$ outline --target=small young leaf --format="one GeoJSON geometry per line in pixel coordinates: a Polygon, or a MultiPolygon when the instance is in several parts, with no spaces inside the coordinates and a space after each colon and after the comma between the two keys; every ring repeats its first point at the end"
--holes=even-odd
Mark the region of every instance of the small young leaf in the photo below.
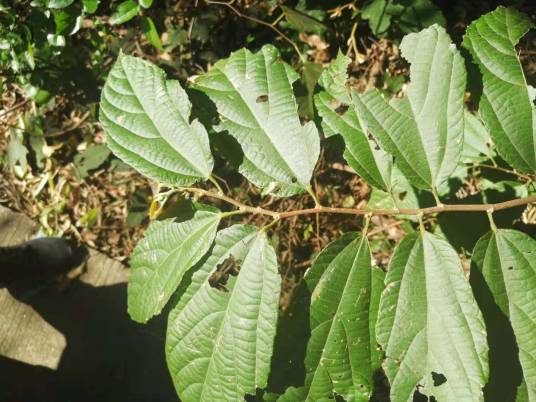
{"type": "Polygon", "coordinates": [[[515,47],[519,40],[533,25],[529,17],[511,8],[498,7],[496,10],[481,17],[469,26],[462,45],[470,51],[482,74],[483,90],[479,106],[480,115],[488,128],[500,154],[514,168],[531,173],[536,172],[536,125],[534,121],[536,115],[529,89],[515,47]]]}
{"type": "Polygon", "coordinates": [[[144,8],[150,8],[152,6],[153,0],[138,0],[139,4],[144,8]]]}
{"type": "Polygon", "coordinates": [[[404,1],[397,1],[404,6],[402,13],[396,16],[397,20],[397,27],[402,31],[406,33],[415,32],[435,24],[442,26],[446,26],[446,20],[440,8],[430,0],[402,0],[404,1]]]}
{"type": "Polygon", "coordinates": [[[197,120],[190,121],[191,104],[185,92],[177,81],[166,81],[164,72],[157,67],[139,58],[120,55],[109,75],[102,93],[100,108],[100,121],[108,134],[107,143],[111,150],[120,158],[145,175],[163,183],[179,185],[189,185],[195,182],[209,177],[213,166],[213,162],[207,133],[203,125],[197,120]]]}
{"type": "Polygon", "coordinates": [[[403,11],[403,6],[399,4],[393,4],[392,0],[369,0],[364,6],[361,11],[361,17],[364,19],[369,21],[369,25],[371,30],[374,35],[380,36],[386,33],[391,24],[392,14],[398,14],[403,11]]]}
{"type": "Polygon", "coordinates": [[[152,222],[146,232],[144,237],[137,245],[132,255],[131,262],[132,271],[128,283],[128,311],[133,320],[144,323],[156,314],[160,312],[180,283],[185,272],[200,260],[210,247],[215,237],[221,214],[217,211],[197,210],[192,219],[177,224],[173,219],[152,222]]]}
{"type": "Polygon", "coordinates": [[[281,280],[278,272],[276,255],[265,234],[252,226],[236,225],[219,232],[210,255],[195,273],[169,316],[166,344],[166,354],[169,369],[177,391],[182,401],[214,401],[218,400],[243,401],[246,394],[255,395],[257,389],[265,388],[269,369],[277,320],[281,280]],[[210,277],[229,260],[234,265],[235,276],[230,275],[224,288],[220,289],[211,284],[210,277]]]}
{"type": "MultiPolygon", "coordinates": [[[[382,287],[383,272],[378,269],[371,269],[371,256],[367,239],[361,235],[347,234],[329,245],[317,258],[305,277],[303,285],[308,291],[300,293],[310,298],[309,316],[311,332],[305,357],[305,367],[306,375],[304,387],[290,387],[278,401],[315,401],[335,399],[336,394],[347,400],[368,402],[372,392],[374,371],[380,366],[380,357],[376,347],[374,324],[377,316],[377,308],[382,287]]],[[[301,342],[301,340],[289,339],[286,342],[301,342]]],[[[303,300],[295,300],[299,304],[303,300]]]]}
{"type": "Polygon", "coordinates": [[[301,125],[293,92],[292,84],[298,77],[297,73],[288,65],[280,60],[279,52],[272,45],[266,45],[257,53],[253,54],[245,48],[236,52],[227,59],[218,61],[213,69],[196,80],[196,87],[205,93],[216,105],[220,118],[219,131],[228,131],[240,144],[244,153],[244,159],[239,171],[256,185],[274,194],[286,196],[298,193],[310,186],[310,179],[319,154],[320,144],[318,132],[313,121],[301,125]]]}
{"type": "Polygon", "coordinates": [[[82,18],[80,14],[80,9],[74,5],[60,10],[53,11],[54,17],[55,27],[55,35],[72,35],[76,33],[80,28],[82,22],[82,18]]]}
{"type": "Polygon", "coordinates": [[[391,25],[396,25],[397,28],[404,32],[414,32],[427,27],[435,23],[442,26],[446,25],[445,18],[439,8],[431,0],[406,0],[402,1],[396,0],[369,0],[362,9],[362,18],[369,21],[370,28],[375,35],[381,36],[386,34],[391,25]]]}
{"type": "Polygon", "coordinates": [[[75,167],[75,171],[78,178],[82,179],[88,176],[90,171],[99,168],[108,158],[110,154],[110,150],[103,144],[99,144],[97,145],[93,145],[89,147],[84,151],[76,155],[73,159],[73,163],[75,167]]]}
{"type": "Polygon", "coordinates": [[[114,14],[110,17],[110,23],[113,25],[121,24],[127,22],[133,18],[137,15],[140,9],[138,4],[133,0],[126,0],[118,5],[116,10],[114,14]]]}
{"type": "Polygon", "coordinates": [[[432,234],[415,232],[406,236],[397,247],[391,260],[385,281],[386,287],[382,294],[376,331],[378,341],[385,352],[384,368],[391,385],[390,397],[392,402],[411,401],[416,388],[426,396],[434,396],[437,401],[482,401],[482,389],[488,377],[488,371],[486,334],[481,313],[478,309],[458,256],[448,242],[432,234]]]}
{"type": "Polygon", "coordinates": [[[347,73],[348,67],[351,63],[351,59],[339,50],[336,59],[331,63],[329,67],[324,70],[319,79],[319,84],[335,99],[348,106],[351,102],[348,89],[346,86],[346,82],[348,78],[347,73]]]}
{"type": "Polygon", "coordinates": [[[82,0],[83,7],[83,11],[88,14],[92,14],[96,12],[98,8],[100,1],[101,0],[82,0]]]}
{"type": "Polygon", "coordinates": [[[382,97],[378,90],[369,91],[363,95],[353,97],[362,123],[379,141],[383,149],[395,156],[397,165],[415,187],[426,189],[436,188],[449,177],[456,167],[460,157],[463,140],[464,95],[466,75],[463,59],[443,28],[434,25],[418,33],[406,35],[401,44],[402,55],[411,63],[411,83],[406,97],[402,99],[395,98],[390,103],[382,97]]]}
{"type": "MultiPolygon", "coordinates": [[[[472,260],[484,279],[480,286],[486,289],[480,288],[475,289],[475,293],[490,292],[496,305],[506,317],[510,320],[519,350],[519,358],[527,388],[529,401],[536,401],[536,337],[536,241],[524,233],[513,230],[498,230],[494,232],[490,232],[480,239],[474,249],[472,260]]],[[[492,349],[493,356],[499,355],[492,349]]],[[[483,309],[485,317],[488,309],[483,309]]],[[[505,364],[498,360],[496,364],[505,364]]],[[[494,345],[499,348],[505,345],[494,345]]],[[[488,326],[495,324],[487,322],[488,326]]]]}
{"type": "Polygon", "coordinates": [[[158,50],[163,51],[163,47],[160,38],[159,34],[152,19],[150,17],[144,16],[141,22],[141,26],[144,34],[148,41],[158,50]]]}
{"type": "Polygon", "coordinates": [[[22,172],[26,172],[28,165],[27,155],[29,154],[28,150],[24,144],[23,134],[16,130],[11,128],[10,132],[10,136],[6,151],[6,157],[8,164],[11,169],[19,168],[22,172]]]}

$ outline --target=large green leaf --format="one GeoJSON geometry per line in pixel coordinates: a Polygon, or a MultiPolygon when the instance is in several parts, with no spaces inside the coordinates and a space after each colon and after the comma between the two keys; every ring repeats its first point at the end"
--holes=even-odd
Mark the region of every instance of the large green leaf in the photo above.
{"type": "MultiPolygon", "coordinates": [[[[486,287],[491,293],[494,302],[504,315],[510,319],[519,350],[519,358],[526,384],[530,401],[536,401],[536,241],[524,233],[513,230],[498,230],[494,232],[490,232],[480,239],[475,247],[472,260],[482,275],[486,287]]],[[[505,364],[498,360],[497,364],[505,364]]],[[[495,345],[500,348],[505,345],[495,345]]]]}
{"type": "Polygon", "coordinates": [[[143,239],[138,243],[131,257],[131,273],[128,284],[128,311],[133,320],[144,323],[154,315],[160,312],[178,286],[187,270],[198,262],[209,249],[214,239],[221,216],[220,211],[206,210],[197,210],[191,219],[177,224],[173,219],[152,222],[147,230],[143,239]]]}
{"type": "MultiPolygon", "coordinates": [[[[317,401],[334,399],[336,394],[348,401],[369,401],[373,385],[373,373],[380,365],[380,357],[376,345],[374,324],[376,320],[379,297],[382,287],[383,271],[371,268],[371,256],[367,239],[357,234],[347,234],[338,240],[330,244],[318,257],[306,275],[302,286],[307,287],[310,298],[309,316],[311,332],[305,357],[306,378],[304,386],[288,388],[279,401],[317,401]]],[[[300,340],[288,339],[287,342],[300,342],[300,340]]]]}
{"type": "Polygon", "coordinates": [[[213,162],[206,130],[200,122],[196,120],[189,122],[191,104],[186,94],[177,81],[166,80],[164,72],[157,67],[141,59],[120,54],[110,73],[102,92],[100,107],[100,120],[104,127],[108,136],[107,141],[110,148],[117,156],[145,175],[164,183],[179,185],[188,185],[200,180],[208,178],[212,170],[213,162]]]}
{"type": "Polygon", "coordinates": [[[340,134],[345,142],[344,158],[353,169],[370,184],[384,191],[391,191],[391,183],[392,157],[381,150],[373,139],[369,139],[360,124],[346,85],[347,75],[346,71],[351,59],[340,52],[336,59],[322,74],[319,81],[325,90],[315,95],[315,103],[319,114],[322,118],[322,127],[327,137],[336,134],[340,134]]]}
{"type": "Polygon", "coordinates": [[[463,138],[463,120],[464,106],[463,102],[466,79],[466,74],[463,59],[443,28],[435,25],[420,32],[405,36],[401,44],[402,55],[411,63],[411,81],[405,98],[401,99],[396,98],[389,102],[383,98],[378,90],[373,90],[354,98],[363,126],[378,139],[382,148],[393,155],[397,165],[407,177],[411,184],[424,189],[436,188],[447,179],[456,167],[461,153],[463,138]]]}
{"type": "Polygon", "coordinates": [[[266,45],[255,55],[246,49],[235,52],[227,59],[218,61],[208,73],[201,76],[196,80],[196,87],[204,92],[216,105],[220,118],[220,123],[217,129],[221,131],[227,130],[240,144],[244,153],[244,160],[239,170],[253,183],[269,192],[281,195],[290,195],[302,191],[310,185],[311,176],[319,154],[319,137],[316,127],[312,121],[302,126],[297,111],[297,107],[291,84],[299,78],[296,72],[288,65],[280,60],[279,52],[272,45],[266,45]]]}
{"type": "Polygon", "coordinates": [[[433,395],[439,401],[482,401],[482,388],[487,381],[488,371],[486,333],[482,317],[474,299],[459,258],[448,242],[432,234],[415,232],[405,237],[396,249],[390,263],[385,282],[386,286],[381,298],[380,311],[376,328],[377,338],[385,353],[384,369],[391,385],[391,402],[411,401],[416,388],[424,395],[433,395]]]}
{"type": "Polygon", "coordinates": [[[280,282],[275,253],[264,233],[252,226],[236,225],[219,232],[209,257],[194,274],[192,279],[169,316],[166,346],[167,362],[175,386],[182,401],[243,401],[245,394],[255,394],[257,388],[265,388],[271,359],[279,304],[280,282]],[[230,276],[225,286],[227,290],[219,289],[210,285],[209,277],[220,267],[229,261],[240,267],[239,276],[230,276]]]}
{"type": "Polygon", "coordinates": [[[534,106],[532,102],[534,90],[528,87],[515,47],[519,40],[533,25],[530,18],[513,9],[500,7],[494,11],[481,17],[470,25],[464,38],[463,45],[470,51],[482,74],[483,92],[480,98],[479,111],[490,132],[500,154],[514,168],[531,173],[536,172],[536,127],[534,106]]]}

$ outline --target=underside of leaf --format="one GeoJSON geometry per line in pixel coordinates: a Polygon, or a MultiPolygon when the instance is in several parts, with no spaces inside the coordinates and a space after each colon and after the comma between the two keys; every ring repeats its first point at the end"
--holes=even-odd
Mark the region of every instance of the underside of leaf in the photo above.
{"type": "Polygon", "coordinates": [[[481,313],[478,309],[457,254],[447,242],[429,233],[413,233],[405,237],[397,248],[391,260],[386,278],[386,287],[381,298],[378,322],[376,328],[377,338],[385,353],[384,369],[391,384],[391,398],[393,402],[411,401],[415,391],[428,396],[432,395],[439,401],[482,401],[482,388],[487,381],[488,371],[486,334],[481,313]]]}
{"type": "Polygon", "coordinates": [[[249,180],[266,191],[278,195],[291,195],[304,190],[310,185],[311,176],[319,155],[320,143],[318,132],[312,121],[302,125],[298,115],[292,84],[298,77],[297,73],[289,66],[280,60],[279,52],[272,45],[265,45],[259,52],[254,54],[245,49],[235,52],[227,59],[219,61],[208,73],[201,76],[195,82],[196,87],[205,93],[216,105],[220,118],[219,131],[226,131],[236,139],[242,148],[245,158],[240,170],[249,180]]]}
{"type": "MultiPolygon", "coordinates": [[[[481,238],[475,247],[472,260],[481,273],[484,280],[476,291],[481,295],[486,291],[490,292],[496,305],[505,316],[509,318],[519,352],[519,358],[527,388],[529,401],[536,401],[536,253],[536,241],[524,233],[513,230],[500,230],[489,233],[481,238]]],[[[490,306],[483,306],[484,315],[489,314],[490,306]]],[[[501,345],[492,345],[498,348],[506,347],[504,340],[501,345]]],[[[503,382],[501,388],[505,388],[507,383],[503,382]]],[[[496,360],[495,364],[506,364],[496,360]]],[[[487,322],[491,326],[497,322],[487,322]]],[[[495,356],[501,355],[492,350],[495,356]]],[[[492,337],[496,334],[490,333],[492,337]]]]}
{"type": "Polygon", "coordinates": [[[263,389],[266,385],[271,358],[279,305],[280,281],[275,254],[264,233],[252,226],[236,225],[219,232],[209,257],[194,274],[190,283],[169,315],[166,349],[168,366],[181,401],[213,401],[217,400],[242,401],[246,394],[255,394],[257,388],[263,389]],[[239,272],[237,276],[229,276],[224,289],[214,287],[209,279],[214,272],[231,257],[239,272]]]}
{"type": "Polygon", "coordinates": [[[395,163],[414,186],[424,189],[434,189],[447,179],[456,167],[461,154],[463,135],[464,96],[466,75],[463,59],[443,28],[435,25],[422,31],[405,36],[401,44],[402,55],[411,65],[411,79],[406,98],[387,101],[378,90],[372,90],[360,96],[353,96],[363,126],[379,140],[381,147],[395,157],[395,163]]]}
{"type": "Polygon", "coordinates": [[[383,272],[371,268],[371,256],[366,238],[353,234],[347,234],[327,247],[318,257],[306,275],[303,286],[307,287],[310,295],[310,310],[309,317],[311,329],[310,337],[307,341],[307,350],[305,358],[306,377],[304,386],[299,388],[290,387],[278,401],[316,401],[333,399],[337,394],[349,401],[369,401],[372,390],[372,379],[374,371],[379,367],[380,361],[375,342],[374,325],[370,325],[376,318],[378,296],[381,291],[383,272]]]}
{"type": "Polygon", "coordinates": [[[463,45],[471,52],[474,62],[478,64],[482,74],[483,90],[479,105],[480,113],[502,157],[515,168],[530,173],[536,172],[536,129],[534,104],[515,47],[520,39],[533,25],[529,17],[511,8],[499,7],[494,11],[481,17],[470,25],[464,38],[463,45]]]}
{"type": "Polygon", "coordinates": [[[207,179],[212,171],[213,161],[208,140],[208,135],[204,127],[196,120],[189,122],[191,105],[186,94],[177,81],[166,81],[164,72],[157,67],[141,59],[129,56],[120,55],[109,75],[102,93],[100,105],[100,120],[107,134],[108,145],[115,154],[143,174],[163,183],[178,185],[188,185],[200,180],[207,179]]]}
{"type": "Polygon", "coordinates": [[[192,219],[179,223],[174,222],[174,218],[163,221],[154,221],[147,230],[143,239],[138,243],[131,257],[131,273],[128,284],[128,309],[129,313],[134,321],[145,322],[154,315],[159,313],[167,302],[181,281],[183,276],[187,270],[198,262],[209,249],[215,236],[220,219],[220,212],[197,211],[192,219]]]}

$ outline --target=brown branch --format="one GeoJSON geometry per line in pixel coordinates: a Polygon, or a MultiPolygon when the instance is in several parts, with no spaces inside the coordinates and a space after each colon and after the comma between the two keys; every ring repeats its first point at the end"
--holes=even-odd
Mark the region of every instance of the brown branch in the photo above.
{"type": "Polygon", "coordinates": [[[480,212],[497,211],[526,205],[532,203],[536,203],[536,196],[530,196],[526,197],[493,204],[443,204],[438,206],[423,208],[385,209],[355,208],[343,208],[319,206],[320,207],[288,211],[275,211],[266,209],[259,207],[253,207],[242,203],[223,194],[196,188],[180,188],[179,190],[197,194],[203,197],[208,197],[224,201],[236,207],[244,213],[246,213],[270,216],[275,219],[283,219],[303,215],[325,213],[352,215],[356,216],[369,215],[387,215],[391,216],[404,215],[414,215],[419,216],[438,213],[451,212],[480,212]]]}

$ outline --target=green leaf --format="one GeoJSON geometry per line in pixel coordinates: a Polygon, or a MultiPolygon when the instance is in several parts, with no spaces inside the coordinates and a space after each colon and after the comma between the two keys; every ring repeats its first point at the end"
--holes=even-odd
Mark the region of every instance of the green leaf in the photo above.
{"type": "Polygon", "coordinates": [[[208,210],[197,210],[192,219],[177,224],[172,218],[162,221],[153,221],[146,231],[143,239],[138,243],[131,257],[131,273],[128,284],[128,311],[133,320],[144,323],[160,312],[180,283],[186,271],[198,262],[209,249],[214,239],[221,216],[220,211],[208,210]]]}
{"type": "Polygon", "coordinates": [[[49,0],[47,4],[47,7],[53,9],[59,9],[67,7],[74,3],[74,0],[49,0]]]}
{"type": "Polygon", "coordinates": [[[110,24],[115,25],[121,24],[127,22],[136,16],[140,10],[139,5],[133,0],[126,0],[118,5],[114,14],[110,17],[110,24]]]}
{"type": "Polygon", "coordinates": [[[346,86],[346,82],[348,78],[347,73],[348,68],[351,62],[351,59],[339,50],[336,59],[332,61],[329,67],[324,70],[319,79],[319,83],[333,98],[346,105],[351,104],[351,99],[349,95],[349,91],[346,86]]]}
{"type": "Polygon", "coordinates": [[[11,169],[20,168],[22,173],[27,171],[28,166],[27,158],[28,150],[24,144],[24,138],[22,133],[19,133],[19,130],[14,129],[10,129],[10,134],[9,141],[7,145],[6,152],[7,162],[11,169]]]}
{"type": "Polygon", "coordinates": [[[368,138],[361,126],[353,106],[349,107],[351,100],[346,84],[347,76],[346,70],[351,60],[339,51],[337,58],[322,74],[319,82],[326,89],[315,96],[315,103],[319,114],[322,118],[322,127],[327,137],[336,134],[340,134],[345,142],[344,158],[353,169],[370,184],[385,191],[390,191],[391,184],[392,157],[381,150],[374,141],[368,138]]]}
{"type": "MultiPolygon", "coordinates": [[[[309,317],[311,332],[305,357],[305,365],[306,377],[304,386],[298,388],[290,387],[278,401],[315,401],[335,399],[335,394],[349,401],[369,401],[373,386],[373,372],[380,367],[380,356],[376,346],[376,339],[374,326],[384,273],[380,270],[371,268],[371,255],[366,237],[352,233],[345,235],[331,244],[318,256],[310,270],[306,274],[303,285],[309,290],[304,293],[310,297],[309,317]]],[[[296,339],[288,339],[287,342],[300,342],[296,339]]]]}
{"type": "Polygon", "coordinates": [[[434,4],[434,2],[430,0],[401,0],[400,3],[404,5],[402,13],[397,16],[397,27],[402,31],[408,33],[417,31],[435,24],[446,26],[446,20],[440,8],[434,4]]]}
{"type": "Polygon", "coordinates": [[[391,385],[391,402],[412,401],[416,388],[423,394],[445,402],[482,400],[482,389],[488,377],[488,371],[486,334],[481,313],[478,309],[458,256],[450,244],[441,238],[426,232],[421,233],[415,232],[405,237],[396,249],[390,263],[385,281],[386,287],[381,297],[380,311],[376,328],[377,338],[385,353],[384,369],[391,385]]]}
{"type": "Polygon", "coordinates": [[[160,38],[160,36],[157,30],[153,21],[150,17],[144,16],[141,21],[141,27],[145,36],[150,43],[158,50],[163,51],[163,47],[160,38]]]}
{"type": "Polygon", "coordinates": [[[363,126],[377,138],[382,148],[394,155],[397,165],[415,187],[425,189],[436,188],[449,177],[456,167],[460,157],[463,140],[463,132],[464,94],[466,75],[463,59],[443,28],[435,25],[418,33],[405,36],[401,45],[402,54],[411,64],[411,81],[405,98],[401,99],[396,98],[389,102],[383,98],[378,90],[370,91],[360,96],[353,96],[363,126]]]}
{"type": "Polygon", "coordinates": [[[84,12],[88,14],[92,14],[96,12],[98,8],[100,1],[101,0],[82,0],[83,8],[84,12]]]}
{"type": "Polygon", "coordinates": [[[286,19],[292,28],[293,28],[299,32],[308,33],[319,33],[323,32],[327,28],[324,24],[306,14],[296,10],[289,7],[284,6],[280,5],[286,19]]]}
{"type": "Polygon", "coordinates": [[[266,45],[255,55],[246,49],[235,52],[227,59],[218,61],[210,72],[199,77],[196,81],[196,87],[205,93],[216,105],[220,118],[219,131],[227,130],[240,144],[244,153],[244,159],[239,171],[256,185],[271,193],[286,196],[298,193],[309,187],[312,173],[318,158],[320,143],[318,133],[313,121],[301,125],[293,92],[292,84],[299,76],[290,66],[280,60],[279,52],[271,45],[266,45]]]}
{"type": "Polygon", "coordinates": [[[296,98],[298,105],[298,111],[299,115],[311,120],[315,118],[314,105],[314,91],[318,80],[322,72],[323,68],[320,64],[307,61],[303,63],[301,75],[298,88],[296,90],[296,98]]]}
{"type": "Polygon", "coordinates": [[[79,224],[83,227],[89,228],[95,225],[98,221],[99,217],[101,213],[100,208],[94,208],[92,209],[91,209],[79,219],[79,224]]]}
{"type": "Polygon", "coordinates": [[[166,344],[166,351],[168,366],[177,391],[182,401],[214,401],[218,400],[243,401],[245,394],[255,394],[257,388],[265,388],[269,369],[278,314],[281,280],[278,272],[276,255],[263,232],[252,226],[236,225],[218,232],[214,247],[209,256],[195,273],[169,316],[166,344]],[[217,270],[228,265],[235,270],[239,268],[238,276],[229,275],[225,288],[212,287],[210,279],[217,270]]]}
{"type": "Polygon", "coordinates": [[[362,18],[369,21],[370,28],[375,35],[382,36],[386,34],[391,25],[396,25],[396,28],[404,32],[413,32],[429,26],[435,23],[443,26],[447,24],[441,11],[431,0],[370,0],[363,8],[361,14],[362,18]]]}
{"type": "Polygon", "coordinates": [[[76,33],[80,28],[82,21],[81,11],[75,4],[73,6],[59,10],[53,12],[54,16],[55,27],[55,35],[72,35],[76,33]]]}
{"type": "Polygon", "coordinates": [[[108,158],[110,154],[110,150],[103,144],[99,144],[97,145],[93,145],[89,147],[84,151],[74,156],[73,163],[75,167],[75,171],[78,178],[82,179],[88,176],[90,170],[94,170],[100,167],[108,158]]]}
{"type": "Polygon", "coordinates": [[[138,0],[139,4],[144,8],[150,8],[152,6],[153,0],[138,0]]]}
{"type": "Polygon", "coordinates": [[[464,140],[462,152],[461,161],[466,163],[471,162],[476,162],[489,159],[494,155],[490,147],[490,143],[491,141],[489,133],[486,129],[479,117],[474,115],[465,109],[464,120],[464,140]]]}
{"type": "MultiPolygon", "coordinates": [[[[491,293],[493,301],[503,314],[510,320],[519,350],[519,358],[527,387],[529,401],[536,401],[536,300],[536,241],[524,233],[513,230],[499,230],[488,233],[480,239],[474,249],[472,261],[481,274],[484,281],[481,285],[481,289],[474,290],[481,294],[484,290],[491,293]]],[[[497,347],[504,347],[505,342],[501,342],[497,347]]],[[[497,360],[497,365],[505,363],[497,360]]],[[[492,364],[491,369],[493,374],[494,367],[492,364]]],[[[494,324],[487,320],[488,325],[494,324]]],[[[485,315],[488,310],[483,309],[485,315]]],[[[490,336],[496,335],[490,332],[490,336]]]]}
{"type": "Polygon", "coordinates": [[[207,133],[203,125],[197,120],[190,121],[191,104],[185,92],[177,81],[165,79],[165,74],[161,69],[139,58],[120,55],[109,75],[102,93],[100,107],[100,120],[108,136],[107,141],[109,147],[117,156],[145,175],[164,183],[178,185],[189,185],[195,182],[209,177],[213,166],[213,162],[207,133]]]}
{"type": "Polygon", "coordinates": [[[471,52],[474,62],[478,64],[482,74],[483,90],[479,104],[480,115],[487,126],[501,156],[514,168],[530,173],[536,172],[536,133],[535,112],[531,90],[527,84],[515,47],[519,40],[533,25],[529,17],[513,9],[498,6],[496,10],[481,17],[469,26],[462,45],[471,52]]]}
{"type": "Polygon", "coordinates": [[[369,25],[374,35],[380,36],[386,33],[391,24],[392,15],[400,13],[403,9],[402,5],[395,4],[390,0],[369,0],[366,5],[362,8],[361,13],[362,18],[369,21],[369,25]]]}

